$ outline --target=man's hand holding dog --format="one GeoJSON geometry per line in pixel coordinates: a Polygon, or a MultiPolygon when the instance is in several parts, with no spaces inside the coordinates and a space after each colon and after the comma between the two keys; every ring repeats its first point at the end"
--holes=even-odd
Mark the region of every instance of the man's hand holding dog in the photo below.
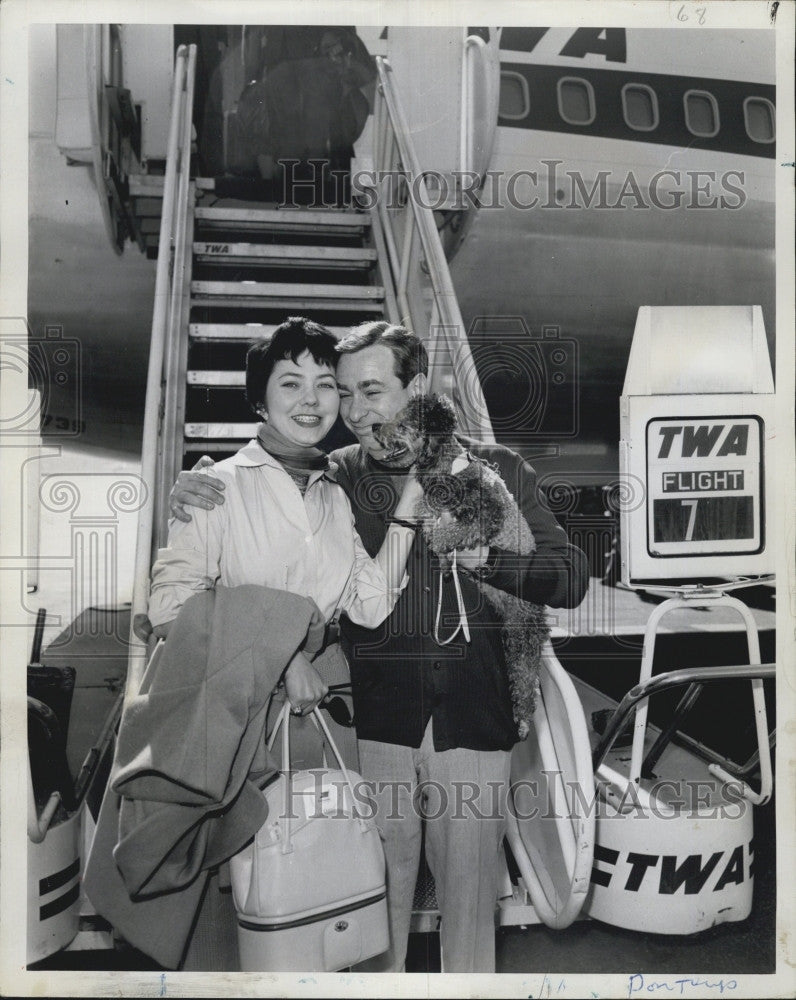
{"type": "MultiPolygon", "coordinates": [[[[484,545],[469,549],[455,549],[457,567],[466,571],[474,571],[479,569],[486,565],[490,552],[490,547],[484,545]]],[[[440,555],[440,562],[443,568],[447,569],[451,567],[453,552],[445,555],[440,555]]]]}
{"type": "MultiPolygon", "coordinates": [[[[471,548],[456,548],[456,560],[458,568],[470,571],[477,570],[486,564],[490,553],[490,547],[486,545],[481,545],[471,548]]],[[[437,516],[437,523],[443,528],[448,524],[454,523],[455,519],[450,511],[444,510],[437,516]]],[[[452,553],[440,556],[440,561],[444,568],[449,568],[452,564],[452,553]]]]}
{"type": "Polygon", "coordinates": [[[466,570],[475,570],[484,566],[488,559],[490,551],[490,546],[481,545],[471,549],[457,549],[456,554],[457,566],[466,570]]]}

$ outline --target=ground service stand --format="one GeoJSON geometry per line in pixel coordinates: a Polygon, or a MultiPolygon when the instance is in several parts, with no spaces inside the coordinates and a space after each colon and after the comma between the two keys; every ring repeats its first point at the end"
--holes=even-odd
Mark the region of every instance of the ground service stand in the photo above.
{"type": "Polygon", "coordinates": [[[745,919],[752,909],[753,808],[771,797],[773,783],[763,681],[774,676],[774,664],[761,664],[757,627],[748,606],[727,591],[772,579],[773,545],[766,532],[774,489],[765,448],[773,436],[774,389],[760,307],[644,307],[639,310],[621,403],[621,475],[626,491],[621,518],[622,585],[670,596],[651,614],[645,632],[639,686],[627,694],[593,754],[605,809],[598,814],[593,885],[584,912],[611,924],[661,933],[688,934],[724,921],[745,919]],[[692,667],[652,678],[655,643],[662,620],[677,610],[692,608],[730,609],[744,620],[749,661],[728,667],[692,667]],[[750,678],[758,749],[746,767],[729,769],[729,762],[702,746],[671,742],[681,721],[694,706],[705,683],[750,678]],[[667,727],[655,737],[647,723],[648,696],[674,686],[686,688],[667,727]],[[634,719],[630,757],[611,750],[621,727],[632,711],[634,719]],[[754,792],[745,778],[759,763],[760,789],[754,792]]]}

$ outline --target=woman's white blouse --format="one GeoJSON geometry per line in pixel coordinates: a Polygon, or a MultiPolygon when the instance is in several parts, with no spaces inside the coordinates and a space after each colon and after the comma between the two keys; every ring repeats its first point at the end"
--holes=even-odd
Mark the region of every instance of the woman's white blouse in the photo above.
{"type": "Polygon", "coordinates": [[[408,580],[405,573],[399,589],[392,590],[379,564],[368,555],[355,528],[350,503],[342,488],[333,480],[334,470],[311,472],[304,497],[285,469],[254,439],[234,455],[206,471],[226,483],[224,503],[209,510],[191,507],[192,521],[170,520],[168,547],[160,549],[153,569],[148,614],[153,627],[173,620],[184,602],[193,594],[219,584],[230,587],[252,584],[290,591],[312,599],[327,620],[344,611],[353,621],[367,627],[376,627],[392,612],[396,599],[408,580]]]}

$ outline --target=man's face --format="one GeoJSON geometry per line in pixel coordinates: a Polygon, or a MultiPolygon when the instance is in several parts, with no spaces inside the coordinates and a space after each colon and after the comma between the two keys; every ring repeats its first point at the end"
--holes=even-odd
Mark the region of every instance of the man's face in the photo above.
{"type": "MultiPolygon", "coordinates": [[[[405,407],[411,397],[412,383],[404,387],[395,372],[394,356],[389,348],[379,343],[350,354],[341,355],[337,365],[336,374],[340,396],[340,413],[346,426],[355,434],[364,450],[375,459],[386,464],[393,464],[385,461],[387,453],[373,435],[372,426],[391,420],[405,407]]],[[[405,463],[400,457],[394,464],[399,468],[405,463]]]]}
{"type": "Polygon", "coordinates": [[[343,65],[345,53],[343,45],[339,37],[336,33],[326,31],[323,35],[319,47],[321,55],[329,59],[337,65],[343,65]]]}

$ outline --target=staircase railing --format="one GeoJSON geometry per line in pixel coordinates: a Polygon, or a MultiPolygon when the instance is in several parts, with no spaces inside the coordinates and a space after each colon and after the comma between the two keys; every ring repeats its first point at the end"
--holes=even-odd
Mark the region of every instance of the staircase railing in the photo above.
{"type": "Polygon", "coordinates": [[[147,614],[150,569],[159,526],[157,515],[162,505],[164,468],[160,458],[163,448],[163,418],[170,404],[167,394],[173,391],[165,372],[173,363],[169,349],[177,341],[182,314],[184,249],[190,174],[192,111],[197,46],[179,46],[176,54],[171,116],[161,218],[143,430],[141,476],[149,492],[147,499],[139,514],[135,555],[135,571],[132,597],[130,643],[126,688],[127,697],[138,691],[146,663],[147,647],[134,630],[137,615],[147,614]]]}
{"type": "Polygon", "coordinates": [[[423,339],[429,351],[431,365],[430,378],[432,391],[449,393],[456,404],[461,432],[484,442],[494,442],[494,434],[434,217],[432,198],[419,165],[388,59],[380,57],[376,59],[379,79],[374,106],[374,172],[372,193],[377,201],[373,209],[377,212],[383,228],[388,259],[402,321],[423,339]]]}
{"type": "Polygon", "coordinates": [[[766,804],[773,792],[773,782],[770,759],[772,735],[768,733],[765,715],[756,709],[755,720],[758,748],[746,764],[740,767],[677,730],[705,684],[734,679],[751,679],[758,687],[762,704],[762,680],[775,680],[776,664],[762,663],[758,659],[750,664],[688,668],[664,673],[643,679],[626,693],[612,715],[592,754],[595,772],[621,799],[630,785],[639,788],[640,778],[651,779],[655,777],[653,769],[668,744],[674,742],[685,746],[708,763],[709,773],[729,784],[735,784],[740,794],[756,805],[766,804]],[[659,736],[635,772],[632,763],[627,778],[605,765],[605,758],[629,720],[632,712],[646,706],[650,697],[678,687],[688,687],[666,728],[659,736]],[[759,761],[761,784],[760,792],[754,792],[742,778],[748,774],[759,761]]]}
{"type": "Polygon", "coordinates": [[[97,24],[84,26],[84,38],[88,87],[88,102],[92,165],[104,227],[115,253],[121,255],[124,241],[119,237],[118,222],[111,210],[106,181],[106,170],[104,136],[107,125],[103,118],[107,116],[105,100],[106,79],[104,73],[107,55],[111,86],[121,84],[121,52],[117,26],[97,24]]]}
{"type": "Polygon", "coordinates": [[[496,53],[492,52],[483,38],[478,35],[469,35],[464,41],[464,57],[462,83],[461,169],[482,176],[489,166],[496,132],[499,104],[499,61],[496,53]]]}

